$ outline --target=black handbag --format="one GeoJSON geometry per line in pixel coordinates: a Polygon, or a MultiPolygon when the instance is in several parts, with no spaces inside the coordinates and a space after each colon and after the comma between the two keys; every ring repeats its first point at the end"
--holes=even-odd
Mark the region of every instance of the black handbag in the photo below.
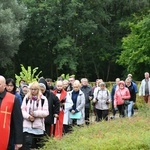
{"type": "Polygon", "coordinates": [[[126,106],[130,104],[130,101],[128,100],[124,100],[124,103],[126,106]]]}

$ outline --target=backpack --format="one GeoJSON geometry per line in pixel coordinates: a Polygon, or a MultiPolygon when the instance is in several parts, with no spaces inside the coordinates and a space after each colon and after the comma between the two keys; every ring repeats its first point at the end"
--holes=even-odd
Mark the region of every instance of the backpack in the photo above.
{"type": "MultiPolygon", "coordinates": [[[[100,90],[98,90],[97,93],[96,99],[97,101],[98,94],[100,90]]],[[[109,96],[108,91],[107,89],[107,98],[109,96]]]]}

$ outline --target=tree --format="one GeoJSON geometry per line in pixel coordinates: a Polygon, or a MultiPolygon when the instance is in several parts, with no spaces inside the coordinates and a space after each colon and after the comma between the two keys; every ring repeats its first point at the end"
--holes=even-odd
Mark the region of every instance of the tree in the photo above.
{"type": "Polygon", "coordinates": [[[127,22],[133,18],[132,14],[135,13],[141,12],[146,6],[150,6],[147,0],[137,1],[136,0],[130,1],[126,0],[122,1],[114,0],[112,0],[108,1],[100,1],[94,2],[96,1],[90,3],[89,0],[85,5],[86,9],[89,3],[90,9],[94,11],[89,16],[95,19],[94,21],[96,25],[97,23],[97,30],[91,34],[87,36],[86,37],[84,41],[84,45],[82,48],[82,65],[79,70],[81,75],[81,71],[83,72],[82,76],[91,77],[91,75],[93,79],[95,73],[96,74],[95,78],[101,78],[105,80],[106,81],[110,80],[114,80],[117,77],[121,77],[124,75],[122,74],[127,74],[127,72],[123,72],[124,68],[116,63],[116,59],[117,59],[122,50],[121,45],[121,39],[130,31],[128,27],[124,26],[121,25],[122,22],[127,22]]]}
{"type": "MultiPolygon", "coordinates": [[[[137,77],[143,77],[143,72],[148,71],[150,68],[150,46],[150,14],[147,14],[147,15],[140,17],[141,18],[140,20],[138,19],[138,20],[136,19],[136,23],[132,22],[129,24],[131,31],[131,32],[128,36],[123,38],[122,40],[123,44],[122,43],[123,50],[118,60],[118,63],[126,67],[128,72],[133,72],[131,73],[136,74],[137,77]]],[[[135,16],[135,18],[138,18],[139,18],[139,17],[135,16]]]]}
{"type": "Polygon", "coordinates": [[[17,54],[19,47],[20,42],[21,44],[22,38],[22,33],[25,28],[26,24],[25,16],[26,12],[26,11],[25,7],[21,4],[18,3],[17,0],[0,0],[0,57],[0,63],[1,61],[0,67],[7,68],[8,65],[13,64],[12,62],[12,58],[13,58],[15,54],[17,54]]]}
{"type": "MultiPolygon", "coordinates": [[[[62,73],[66,73],[70,72],[72,74],[77,73],[78,69],[78,65],[82,67],[83,57],[84,51],[90,49],[86,45],[88,44],[90,39],[91,39],[91,35],[95,34],[100,29],[101,34],[105,35],[105,28],[101,22],[107,22],[111,19],[105,12],[105,2],[101,3],[99,2],[83,1],[79,0],[73,1],[64,0],[58,1],[54,0],[44,1],[40,1],[32,0],[34,1],[24,0],[30,13],[29,16],[29,21],[28,28],[25,33],[26,37],[25,41],[21,43],[19,54],[17,58],[18,64],[22,63],[26,66],[32,64],[33,67],[40,65],[41,69],[45,75],[49,72],[55,72],[56,77],[62,73]],[[30,56],[32,59],[26,61],[26,57],[30,56]],[[45,70],[45,67],[49,69],[45,70]],[[55,70],[51,68],[57,68],[55,70]]],[[[86,65],[83,65],[84,69],[84,74],[87,72],[86,65]]]]}
{"type": "MultiPolygon", "coordinates": [[[[16,65],[22,63],[26,66],[30,66],[34,67],[39,66],[40,70],[42,70],[43,76],[49,76],[55,79],[63,73],[65,74],[69,73],[72,74],[76,74],[77,79],[78,78],[86,77],[93,81],[96,78],[103,78],[105,81],[110,80],[114,80],[117,76],[121,77],[122,75],[123,67],[116,64],[117,55],[121,53],[121,39],[129,32],[129,28],[120,25],[122,21],[127,21],[132,18],[132,14],[142,10],[147,4],[147,0],[131,0],[133,1],[126,0],[122,1],[114,0],[106,0],[108,1],[101,0],[97,1],[85,0],[87,1],[79,0],[47,0],[43,1],[35,0],[22,0],[26,5],[28,9],[29,24],[25,33],[25,40],[21,43],[19,52],[16,58],[16,65]],[[33,58],[27,60],[28,58],[33,58]]],[[[20,70],[16,70],[17,72],[20,70]]]]}

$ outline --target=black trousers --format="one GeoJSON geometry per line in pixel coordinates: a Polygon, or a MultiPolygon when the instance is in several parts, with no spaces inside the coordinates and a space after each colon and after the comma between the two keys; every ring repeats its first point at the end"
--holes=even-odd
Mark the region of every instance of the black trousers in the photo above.
{"type": "Polygon", "coordinates": [[[85,122],[87,126],[89,123],[89,118],[90,108],[85,108],[85,122]]]}
{"type": "Polygon", "coordinates": [[[30,133],[24,132],[23,135],[23,148],[22,146],[21,150],[30,150],[32,148],[39,148],[43,146],[42,139],[44,135],[35,135],[30,133]]]}
{"type": "Polygon", "coordinates": [[[45,134],[49,136],[51,135],[51,125],[47,124],[45,124],[45,134]]]}
{"type": "Polygon", "coordinates": [[[125,117],[125,108],[124,104],[120,105],[117,105],[117,106],[119,113],[120,118],[121,117],[125,117]]]}
{"type": "Polygon", "coordinates": [[[63,133],[66,134],[72,132],[73,130],[71,125],[63,125],[63,133]]]}
{"type": "Polygon", "coordinates": [[[54,136],[54,132],[55,126],[54,124],[45,124],[45,134],[51,137],[53,137],[54,136]]]}
{"type": "Polygon", "coordinates": [[[108,116],[109,110],[102,110],[96,109],[96,121],[98,122],[104,120],[108,121],[106,120],[108,120],[108,116]]]}

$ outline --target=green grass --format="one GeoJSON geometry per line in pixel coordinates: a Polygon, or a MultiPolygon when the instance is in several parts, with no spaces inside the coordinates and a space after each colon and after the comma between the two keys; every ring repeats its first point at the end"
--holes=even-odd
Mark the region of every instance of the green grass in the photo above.
{"type": "Polygon", "coordinates": [[[75,127],[73,133],[64,136],[61,140],[53,139],[49,139],[45,144],[44,148],[41,149],[46,150],[150,150],[150,107],[144,106],[139,110],[137,115],[131,118],[125,118],[121,119],[111,120],[107,122],[104,121],[99,123],[92,123],[91,125],[83,127],[75,127]]]}

